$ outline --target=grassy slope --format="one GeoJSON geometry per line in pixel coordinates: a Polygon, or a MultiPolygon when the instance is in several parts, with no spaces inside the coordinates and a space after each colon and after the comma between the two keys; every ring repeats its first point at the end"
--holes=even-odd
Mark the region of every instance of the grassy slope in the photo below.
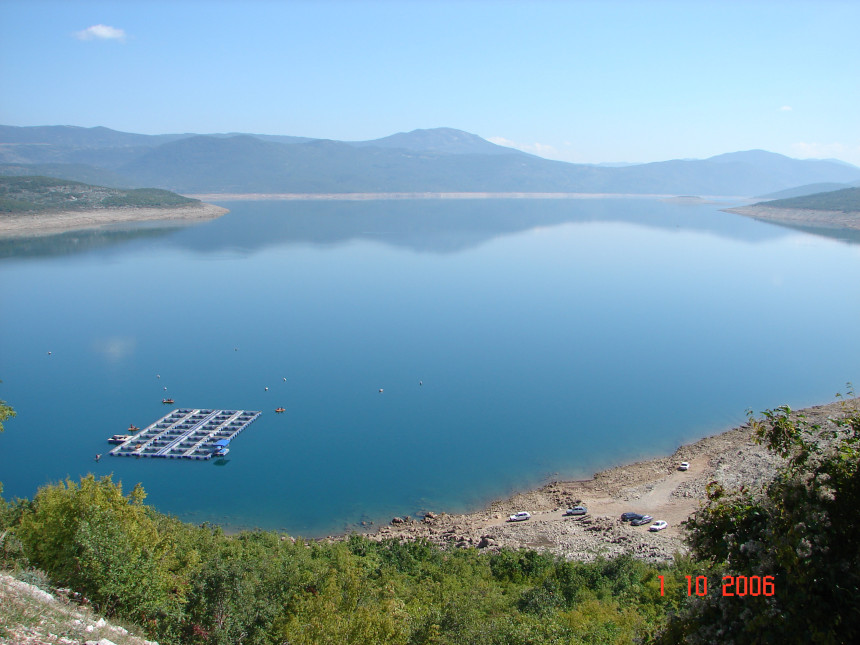
{"type": "MultiPolygon", "coordinates": [[[[129,632],[124,627],[108,624],[84,606],[68,601],[64,597],[47,593],[41,587],[19,581],[5,572],[0,572],[0,643],[24,644],[98,641],[104,638],[117,645],[145,645],[148,641],[129,632]]],[[[18,576],[31,578],[39,577],[35,571],[25,571],[18,576]]]]}

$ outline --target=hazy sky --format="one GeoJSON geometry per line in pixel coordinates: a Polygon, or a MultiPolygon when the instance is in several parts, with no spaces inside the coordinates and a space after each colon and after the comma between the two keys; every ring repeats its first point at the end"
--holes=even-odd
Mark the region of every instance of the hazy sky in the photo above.
{"type": "Polygon", "coordinates": [[[403,0],[398,2],[121,0],[111,2],[0,0],[0,123],[7,125],[53,125],[102,126],[139,133],[249,132],[363,141],[417,128],[454,127],[543,156],[575,162],[640,161],[706,157],[725,152],[761,148],[799,158],[834,157],[860,165],[860,2],[832,0],[754,2],[741,0],[516,2],[403,0]]]}

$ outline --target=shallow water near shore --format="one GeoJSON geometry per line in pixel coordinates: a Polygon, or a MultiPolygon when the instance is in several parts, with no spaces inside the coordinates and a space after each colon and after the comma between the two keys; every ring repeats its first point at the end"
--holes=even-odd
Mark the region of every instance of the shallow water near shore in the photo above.
{"type": "Polygon", "coordinates": [[[860,247],[719,211],[730,204],[682,204],[649,199],[608,198],[596,200],[481,200],[337,202],[225,202],[229,215],[190,227],[119,235],[76,233],[5,246],[0,263],[0,396],[19,412],[0,439],[0,476],[6,497],[32,497],[40,485],[70,476],[111,473],[128,488],[141,481],[155,507],[192,522],[216,522],[231,529],[261,527],[314,537],[425,510],[460,512],[552,478],[584,478],[599,468],[671,452],[680,444],[742,423],[745,410],[824,403],[859,374],[860,247]],[[261,410],[264,414],[237,438],[223,462],[108,458],[106,438],[129,427],[149,425],[176,406],[261,410]]]}

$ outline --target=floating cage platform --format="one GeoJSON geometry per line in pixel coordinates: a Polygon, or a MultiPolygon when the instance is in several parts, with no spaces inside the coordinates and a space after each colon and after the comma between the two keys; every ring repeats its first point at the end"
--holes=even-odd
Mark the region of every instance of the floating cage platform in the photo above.
{"type": "Polygon", "coordinates": [[[262,413],[258,411],[199,409],[176,409],[144,429],[132,435],[108,453],[113,456],[205,460],[211,459],[219,449],[247,428],[262,413]]]}

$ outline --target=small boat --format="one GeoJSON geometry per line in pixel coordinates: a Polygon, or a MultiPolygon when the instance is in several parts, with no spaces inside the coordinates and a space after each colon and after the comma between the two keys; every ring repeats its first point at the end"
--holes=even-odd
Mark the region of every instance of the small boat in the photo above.
{"type": "Polygon", "coordinates": [[[277,408],[275,410],[276,413],[281,413],[285,412],[285,408],[281,407],[277,408]]]}
{"type": "Polygon", "coordinates": [[[131,423],[127,431],[127,432],[132,433],[134,433],[140,430],[139,427],[136,426],[132,424],[131,423]]]}
{"type": "Polygon", "coordinates": [[[174,399],[170,398],[166,398],[162,400],[163,405],[164,404],[173,404],[175,403],[174,399]]]}
{"type": "Polygon", "coordinates": [[[94,459],[96,462],[100,461],[102,455],[100,454],[96,454],[94,459]]]}
{"type": "Polygon", "coordinates": [[[114,444],[121,444],[125,442],[130,439],[133,435],[125,434],[113,434],[108,440],[109,443],[114,444]]]}

